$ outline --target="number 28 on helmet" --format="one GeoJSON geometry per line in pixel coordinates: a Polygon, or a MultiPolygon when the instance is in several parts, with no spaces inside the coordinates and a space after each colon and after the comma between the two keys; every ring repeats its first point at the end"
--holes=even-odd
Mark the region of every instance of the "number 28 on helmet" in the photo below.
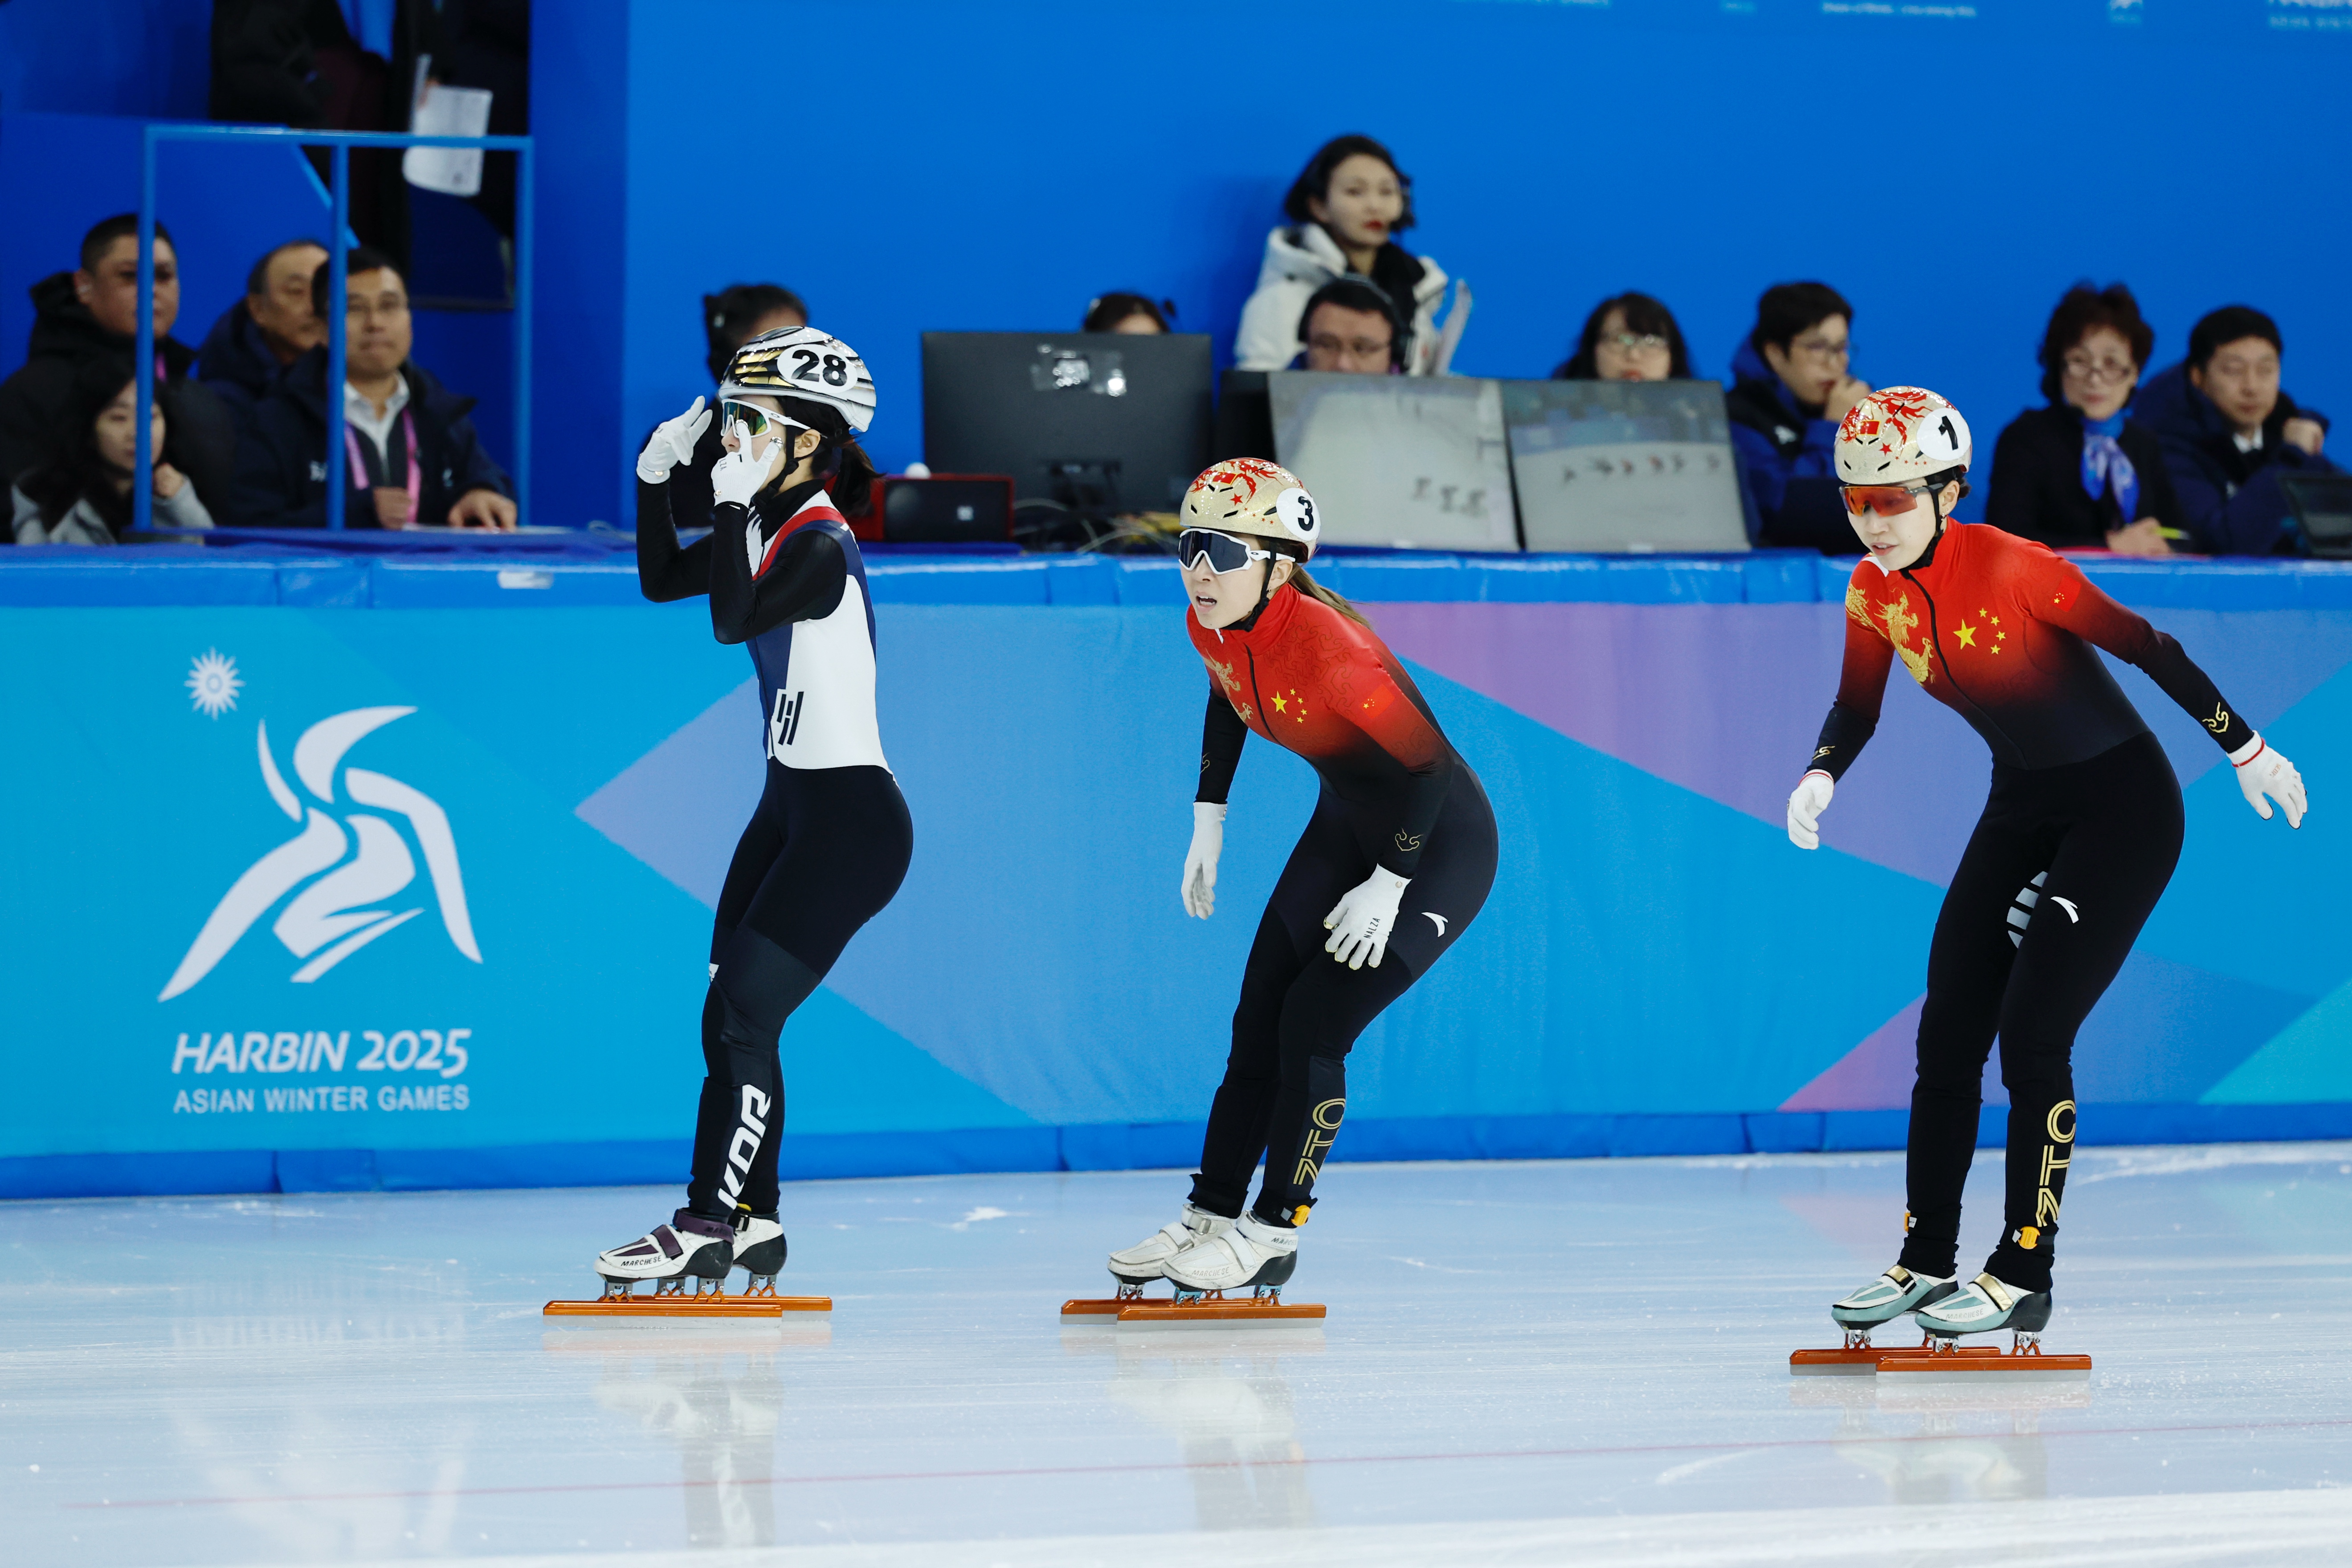
{"type": "Polygon", "coordinates": [[[1846,509],[1857,516],[1869,510],[1889,516],[1912,510],[1930,487],[1921,483],[1945,475],[1957,479],[1969,467],[1972,452],[1970,433],[1959,412],[1942,396],[1924,388],[1896,385],[1872,393],[1856,403],[1841,424],[1835,443],[1835,460],[1846,509]]]}
{"type": "Polygon", "coordinates": [[[758,395],[783,402],[788,416],[793,401],[814,405],[836,416],[848,430],[862,433],[868,428],[876,408],[876,389],[862,358],[844,342],[817,329],[803,326],[776,330],[747,341],[730,359],[718,395],[724,402],[758,395]]]}

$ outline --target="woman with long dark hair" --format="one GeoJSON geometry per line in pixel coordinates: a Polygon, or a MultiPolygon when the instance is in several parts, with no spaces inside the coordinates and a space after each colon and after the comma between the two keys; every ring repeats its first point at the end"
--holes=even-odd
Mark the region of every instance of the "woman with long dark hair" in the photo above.
{"type": "Polygon", "coordinates": [[[1269,371],[1287,367],[1299,352],[1300,326],[1307,300],[1324,285],[1350,274],[1370,279],[1394,301],[1409,330],[1402,362],[1405,374],[1430,374],[1440,368],[1435,310],[1449,279],[1433,259],[1406,251],[1394,237],[1415,225],[1412,183],[1385,146],[1369,136],[1349,133],[1324,144],[1295,180],[1282,205],[1287,223],[1268,233],[1258,284],[1244,309],[1235,344],[1236,368],[1269,371]]]}
{"type": "Polygon", "coordinates": [[[1649,381],[1689,379],[1692,374],[1685,339],[1669,308],[1654,298],[1637,291],[1628,291],[1601,301],[1586,319],[1574,353],[1552,372],[1552,379],[1649,381]]]}
{"type": "Polygon", "coordinates": [[[710,471],[713,532],[681,551],[667,495],[673,471],[688,465],[711,416],[701,401],[657,428],[638,461],[637,561],[644,595],[659,603],[707,595],[718,641],[748,646],[761,689],[766,786],[724,879],[713,928],[700,1039],[706,1066],[686,1205],[641,1239],[600,1254],[594,1265],[612,1296],[650,1279],[658,1296],[722,1285],[731,1268],[745,1268],[756,1291],[771,1291],[787,1251],[780,1217],[776,1152],[785,1110],[777,1042],[786,1020],[823,980],[852,936],[893,898],[909,864],[913,833],[905,804],[881,750],[875,702],[876,640],[861,553],[836,504],[862,508],[875,471],[856,440],[875,410],[875,389],[860,357],[843,342],[810,327],[769,331],[744,343],[728,362],[719,389],[723,455],[710,471]]]}
{"type": "MultiPolygon", "coordinates": [[[[11,493],[13,538],[17,544],[58,543],[104,546],[117,545],[134,521],[132,489],[136,464],[136,382],[131,363],[105,355],[87,361],[77,368],[67,405],[58,414],[50,458],[19,476],[11,493]]],[[[170,391],[159,384],[151,412],[152,526],[159,530],[208,530],[214,523],[191,483],[164,458],[170,391]]]]}

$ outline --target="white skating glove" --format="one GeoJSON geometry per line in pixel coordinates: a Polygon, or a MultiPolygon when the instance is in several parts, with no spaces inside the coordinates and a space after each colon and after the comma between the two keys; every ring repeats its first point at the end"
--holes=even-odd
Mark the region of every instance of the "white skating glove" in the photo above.
{"type": "Polygon", "coordinates": [[[687,412],[658,426],[638,458],[637,474],[646,482],[655,484],[666,483],[673,468],[692,466],[696,444],[708,427],[712,416],[699,395],[687,412]]]}
{"type": "Polygon", "coordinates": [[[714,504],[730,504],[749,507],[753,497],[769,478],[775,448],[772,444],[768,456],[754,458],[747,445],[724,454],[712,465],[711,477],[714,504]]]}
{"type": "Polygon", "coordinates": [[[1226,809],[1225,805],[1198,801],[1194,805],[1194,830],[1185,862],[1181,896],[1187,915],[1204,920],[1213,915],[1218,863],[1221,856],[1223,824],[1226,809]]]}
{"type": "Polygon", "coordinates": [[[1403,890],[1411,880],[1377,866],[1366,880],[1348,891],[1323,921],[1331,933],[1325,950],[1352,969],[1363,968],[1368,959],[1373,968],[1380,967],[1390,935],[1393,931],[1403,890]]]}
{"type": "Polygon", "coordinates": [[[1831,802],[1835,787],[1833,779],[1825,772],[1814,771],[1805,774],[1788,801],[1787,824],[1790,839],[1799,847],[1809,850],[1819,847],[1818,820],[1821,814],[1831,802]]]}
{"type": "Polygon", "coordinates": [[[2270,802],[2273,800],[2286,812],[2291,828],[2298,828],[2308,807],[2304,784],[2298,771],[2283,754],[2271,748],[2257,735],[2231,755],[2239,786],[2253,809],[2266,821],[2273,816],[2270,802]]]}

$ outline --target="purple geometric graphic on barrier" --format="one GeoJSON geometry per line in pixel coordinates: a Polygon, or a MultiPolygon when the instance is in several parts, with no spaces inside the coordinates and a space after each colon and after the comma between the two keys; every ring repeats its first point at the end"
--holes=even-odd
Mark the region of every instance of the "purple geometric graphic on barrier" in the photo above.
{"type": "Polygon", "coordinates": [[[1908,1106],[1916,1071],[1916,1041],[1925,995],[1921,994],[1777,1108],[1788,1111],[1898,1109],[1908,1106]]]}
{"type": "Polygon", "coordinates": [[[758,803],[765,777],[758,749],[761,721],[756,680],[748,679],[595,791],[574,809],[579,817],[705,905],[714,909],[737,842],[758,803]]]}

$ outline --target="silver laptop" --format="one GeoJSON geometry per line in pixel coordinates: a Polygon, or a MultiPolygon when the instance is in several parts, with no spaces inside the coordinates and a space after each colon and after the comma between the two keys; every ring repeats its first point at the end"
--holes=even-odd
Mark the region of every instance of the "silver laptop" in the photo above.
{"type": "Polygon", "coordinates": [[[1318,501],[1324,542],[1437,550],[1516,552],[1519,546],[1499,382],[1486,380],[1347,374],[1300,371],[1270,373],[1267,377],[1277,461],[1298,476],[1318,501]]]}
{"type": "Polygon", "coordinates": [[[1626,382],[1549,381],[1502,383],[1502,402],[1526,548],[1539,552],[1627,552],[1745,551],[1749,549],[1721,388],[1715,381],[1626,382]]]}

